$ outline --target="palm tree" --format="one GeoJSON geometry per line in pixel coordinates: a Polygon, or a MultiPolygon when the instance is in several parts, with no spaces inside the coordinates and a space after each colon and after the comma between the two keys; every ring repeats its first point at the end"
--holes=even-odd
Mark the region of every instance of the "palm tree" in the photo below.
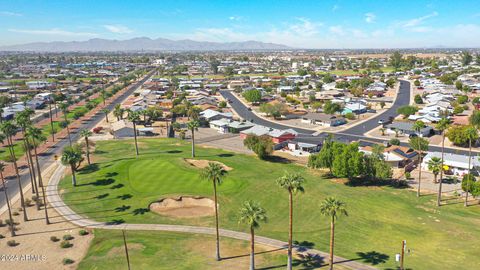
{"type": "Polygon", "coordinates": [[[17,162],[14,149],[13,141],[12,137],[14,136],[17,131],[17,127],[10,121],[5,121],[0,124],[0,129],[3,133],[3,136],[0,136],[0,142],[2,142],[6,139],[7,141],[10,157],[13,163],[18,184],[19,188],[21,206],[23,211],[23,217],[24,221],[28,221],[27,213],[26,212],[26,208],[21,181],[17,162]]]}
{"type": "Polygon", "coordinates": [[[442,132],[442,140],[441,161],[441,165],[440,176],[438,193],[437,198],[437,206],[441,206],[442,183],[443,176],[444,158],[444,147],[446,130],[450,127],[450,123],[449,119],[444,117],[437,123],[436,128],[437,129],[442,132]]]}
{"type": "Polygon", "coordinates": [[[239,212],[239,223],[244,223],[248,225],[250,230],[251,238],[251,242],[250,265],[250,270],[255,270],[255,264],[254,259],[255,251],[254,231],[260,226],[260,222],[266,222],[267,218],[266,211],[258,203],[251,201],[245,201],[242,207],[239,212]]]}
{"type": "Polygon", "coordinates": [[[100,92],[101,97],[103,102],[104,107],[106,104],[107,93],[106,93],[105,89],[102,89],[100,92]]]}
{"type": "Polygon", "coordinates": [[[192,158],[195,157],[195,140],[194,133],[195,135],[195,130],[198,130],[198,128],[200,125],[199,121],[197,120],[193,120],[187,123],[187,125],[188,129],[191,131],[192,137],[192,158]]]}
{"type": "Polygon", "coordinates": [[[441,158],[436,157],[432,157],[428,162],[427,164],[428,166],[428,170],[432,171],[432,172],[434,175],[434,183],[438,182],[437,181],[437,177],[440,172],[442,169],[442,162],[441,158]]]}
{"type": "MultiPolygon", "coordinates": [[[[478,130],[473,126],[469,126],[465,131],[466,134],[465,134],[469,141],[469,159],[468,166],[469,174],[471,174],[471,167],[472,147],[472,142],[475,142],[478,138],[478,130]]],[[[468,189],[469,185],[467,185],[467,188],[465,192],[465,199],[464,206],[467,207],[468,205],[468,194],[469,190],[468,189]]]]}
{"type": "Polygon", "coordinates": [[[78,168],[83,160],[81,148],[78,144],[76,144],[71,147],[68,147],[64,148],[63,153],[61,159],[62,164],[65,165],[69,165],[71,169],[72,175],[72,185],[76,187],[76,175],[75,173],[78,168]]]}
{"type": "Polygon", "coordinates": [[[10,224],[9,223],[11,234],[12,238],[13,237],[17,234],[15,234],[14,222],[12,216],[11,208],[9,200],[8,195],[7,189],[5,183],[5,179],[3,173],[5,168],[5,164],[2,162],[0,162],[0,179],[2,182],[2,186],[4,193],[7,207],[9,216],[10,224]]]}
{"type": "Polygon", "coordinates": [[[91,131],[87,129],[83,129],[80,133],[80,136],[84,138],[85,139],[86,153],[87,161],[89,165],[91,164],[90,159],[89,142],[89,137],[92,136],[92,132],[91,131]]]}
{"type": "MultiPolygon", "coordinates": [[[[27,158],[27,163],[29,171],[31,184],[32,188],[32,194],[38,195],[38,188],[36,182],[36,176],[32,158],[31,148],[27,137],[25,133],[27,128],[33,124],[30,119],[30,115],[32,112],[32,110],[25,110],[15,115],[15,120],[16,124],[20,127],[23,137],[23,145],[27,158]]],[[[36,199],[37,209],[40,207],[36,199]]]]}
{"type": "Polygon", "coordinates": [[[299,192],[304,192],[303,184],[305,180],[303,177],[296,173],[291,173],[285,172],[285,174],[281,177],[276,180],[277,184],[282,188],[288,191],[289,197],[289,228],[288,251],[288,256],[287,269],[290,270],[292,269],[292,246],[293,224],[293,195],[299,192]]]}
{"type": "Polygon", "coordinates": [[[121,105],[120,104],[116,104],[113,111],[114,116],[117,118],[117,121],[121,120],[123,118],[124,110],[125,109],[121,108],[121,105]]]}
{"type": "Polygon", "coordinates": [[[65,102],[61,103],[60,102],[59,106],[62,111],[64,115],[64,120],[66,124],[66,126],[68,137],[70,148],[72,145],[71,137],[68,123],[69,124],[67,116],[68,112],[68,104],[65,102]]]}
{"type": "Polygon", "coordinates": [[[101,110],[105,115],[105,119],[107,123],[109,123],[108,114],[108,113],[111,111],[106,108],[105,108],[101,110]]]}
{"type": "Polygon", "coordinates": [[[40,164],[39,164],[37,148],[40,144],[46,140],[46,138],[43,134],[41,129],[39,128],[33,127],[29,127],[26,132],[26,136],[31,139],[33,145],[34,151],[37,170],[39,182],[39,186],[41,187],[42,191],[43,200],[46,222],[47,225],[50,224],[48,215],[46,197],[45,190],[41,173],[40,164]]]}
{"type": "Polygon", "coordinates": [[[216,260],[219,261],[220,259],[219,232],[218,219],[218,214],[217,191],[217,185],[220,185],[227,172],[224,169],[219,163],[209,162],[207,167],[203,170],[201,174],[202,178],[212,182],[213,186],[214,196],[215,214],[216,236],[216,260]]]}
{"type": "Polygon", "coordinates": [[[380,129],[382,136],[385,136],[385,133],[386,129],[382,127],[381,129],[380,127],[380,129]]]}
{"type": "Polygon", "coordinates": [[[418,168],[419,172],[418,181],[417,198],[418,197],[420,196],[421,180],[421,168],[422,158],[423,152],[428,150],[428,146],[429,144],[428,140],[425,139],[420,137],[415,137],[410,139],[409,144],[411,148],[417,151],[418,155],[418,168]]]}
{"type": "Polygon", "coordinates": [[[55,131],[53,123],[53,119],[52,106],[52,100],[53,100],[50,96],[49,99],[48,103],[49,109],[49,114],[51,130],[52,142],[56,141],[55,140],[55,131]]]}
{"type": "Polygon", "coordinates": [[[420,136],[420,132],[424,127],[425,129],[425,124],[421,121],[416,121],[413,125],[412,127],[415,132],[416,132],[418,136],[420,136]]]}
{"type": "Polygon", "coordinates": [[[328,197],[321,203],[320,208],[320,212],[322,215],[330,217],[330,226],[331,224],[330,233],[330,251],[329,266],[330,270],[334,269],[333,268],[334,243],[335,219],[340,215],[348,216],[345,203],[333,197],[328,197]]]}
{"type": "Polygon", "coordinates": [[[128,116],[128,120],[132,122],[133,124],[134,134],[135,148],[136,152],[136,156],[138,156],[139,155],[137,138],[136,123],[137,122],[140,120],[140,116],[138,112],[129,111],[128,116]]]}

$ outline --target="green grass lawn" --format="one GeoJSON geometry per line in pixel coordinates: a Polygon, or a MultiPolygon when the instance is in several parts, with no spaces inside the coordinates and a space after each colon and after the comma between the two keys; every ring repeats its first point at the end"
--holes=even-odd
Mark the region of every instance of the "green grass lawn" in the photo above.
{"type": "MultiPolygon", "coordinates": [[[[430,195],[417,198],[414,192],[386,187],[351,187],[335,181],[322,178],[318,172],[293,164],[263,161],[250,156],[222,151],[217,149],[198,147],[198,159],[217,160],[233,168],[219,189],[220,217],[220,227],[241,231],[247,231],[237,221],[238,209],[243,201],[253,199],[261,203],[268,213],[269,221],[257,232],[261,235],[283,240],[287,240],[288,210],[287,193],[276,185],[275,180],[286,170],[300,172],[307,180],[305,187],[306,192],[295,197],[295,215],[294,239],[300,242],[308,241],[317,249],[328,251],[329,221],[319,214],[318,206],[326,196],[335,196],[347,203],[349,217],[340,217],[336,230],[336,254],[347,258],[369,263],[373,260],[376,266],[383,269],[396,267],[395,254],[400,252],[401,242],[405,238],[411,252],[406,257],[406,266],[415,269],[475,269],[480,263],[478,252],[480,248],[480,209],[477,205],[465,209],[462,204],[453,204],[438,208],[434,206],[436,196],[430,195]],[[383,254],[389,257],[384,261],[371,255],[383,254]]],[[[78,187],[72,188],[69,176],[59,184],[65,200],[76,212],[96,220],[115,222],[184,224],[214,226],[213,218],[179,219],[164,217],[148,211],[149,203],[166,196],[183,194],[212,196],[212,185],[199,177],[200,170],[187,164],[184,159],[190,156],[190,143],[175,140],[157,139],[142,139],[140,143],[140,156],[135,159],[133,140],[96,142],[95,164],[85,168],[78,174],[78,187]]]]}
{"type": "MultiPolygon", "coordinates": [[[[249,242],[230,239],[221,239],[222,255],[224,259],[220,262],[216,262],[213,255],[215,240],[214,236],[160,232],[126,231],[126,238],[130,261],[132,269],[203,269],[207,270],[214,269],[248,269],[249,261],[249,242]]],[[[86,256],[77,269],[126,269],[126,257],[124,248],[123,237],[121,231],[96,230],[93,242],[86,256]]],[[[257,246],[256,265],[258,269],[275,266],[279,268],[285,268],[286,258],[285,252],[274,248],[257,246]]],[[[320,262],[316,261],[310,262],[297,258],[294,262],[296,269],[301,269],[305,265],[320,262]]]]}

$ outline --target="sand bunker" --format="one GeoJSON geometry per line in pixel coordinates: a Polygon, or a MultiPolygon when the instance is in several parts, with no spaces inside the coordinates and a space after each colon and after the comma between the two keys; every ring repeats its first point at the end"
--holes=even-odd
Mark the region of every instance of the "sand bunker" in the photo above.
{"type": "Polygon", "coordinates": [[[208,198],[202,197],[182,196],[172,198],[165,198],[151,204],[150,205],[150,210],[159,214],[162,215],[179,218],[186,218],[201,217],[210,216],[214,215],[214,201],[208,198]]]}
{"type": "Polygon", "coordinates": [[[202,169],[208,166],[208,163],[211,162],[216,163],[222,166],[225,171],[229,171],[233,169],[234,168],[229,167],[222,163],[217,161],[204,160],[186,159],[185,160],[186,162],[195,167],[202,169]]]}

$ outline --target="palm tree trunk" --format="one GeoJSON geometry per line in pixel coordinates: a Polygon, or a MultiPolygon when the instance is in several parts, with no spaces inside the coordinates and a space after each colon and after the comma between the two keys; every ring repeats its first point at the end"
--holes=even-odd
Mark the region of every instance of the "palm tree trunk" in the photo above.
{"type": "Polygon", "coordinates": [[[442,141],[441,160],[441,168],[440,173],[439,186],[437,198],[437,206],[440,206],[441,204],[442,186],[443,175],[444,157],[444,147],[445,135],[445,131],[443,131],[442,137],[442,141]]]}
{"type": "Polygon", "coordinates": [[[195,156],[195,141],[194,134],[194,130],[192,129],[191,133],[192,131],[192,158],[196,157],[195,156]]]}
{"type": "Polygon", "coordinates": [[[135,148],[136,152],[136,156],[140,155],[139,154],[137,140],[137,136],[136,125],[134,121],[133,120],[134,134],[135,148]]]}
{"type": "Polygon", "coordinates": [[[7,141],[9,143],[9,147],[10,155],[14,165],[17,180],[19,188],[21,206],[23,211],[23,217],[24,221],[28,221],[28,217],[27,216],[25,202],[23,193],[23,189],[19,173],[18,166],[16,161],[16,157],[14,152],[12,138],[11,136],[8,136],[7,141]]]}
{"type": "Polygon", "coordinates": [[[255,253],[254,236],[254,228],[252,227],[250,228],[251,236],[251,246],[250,263],[250,270],[254,270],[255,268],[255,262],[254,257],[255,253]]]}
{"type": "Polygon", "coordinates": [[[6,188],[5,181],[3,174],[4,173],[0,171],[0,177],[2,182],[2,186],[4,191],[5,198],[9,216],[10,221],[10,225],[11,236],[13,237],[16,235],[14,226],[14,222],[12,216],[11,208],[8,196],[8,193],[6,188]]]}
{"type": "Polygon", "coordinates": [[[472,145],[471,138],[469,141],[469,154],[468,171],[468,176],[466,188],[465,195],[465,199],[464,206],[467,207],[468,205],[468,194],[469,190],[470,178],[471,168],[470,170],[471,163],[472,145]]]}
{"type": "Polygon", "coordinates": [[[33,164],[31,161],[31,159],[29,147],[25,137],[23,141],[27,159],[27,163],[29,172],[32,192],[32,195],[38,195],[38,189],[36,185],[36,176],[34,170],[34,168],[32,168],[33,164]]]}
{"type": "Polygon", "coordinates": [[[87,161],[89,165],[91,164],[90,159],[89,144],[89,142],[88,137],[85,137],[86,147],[86,151],[87,161]]]}
{"type": "Polygon", "coordinates": [[[51,103],[49,103],[49,108],[50,124],[51,128],[52,142],[56,141],[55,140],[54,133],[55,133],[54,131],[53,120],[53,116],[52,112],[51,103]]]}
{"type": "Polygon", "coordinates": [[[420,197],[421,181],[421,169],[422,155],[422,151],[419,151],[418,166],[419,171],[418,182],[417,197],[420,197]]]}
{"type": "Polygon", "coordinates": [[[292,244],[293,224],[293,195],[291,191],[289,189],[289,231],[288,246],[288,250],[287,254],[288,256],[287,266],[287,270],[291,270],[292,268],[292,244]]]}
{"type": "Polygon", "coordinates": [[[37,147],[35,145],[34,150],[36,163],[38,175],[39,183],[42,190],[43,201],[44,205],[45,216],[46,220],[46,224],[48,225],[50,224],[48,215],[46,197],[45,190],[42,177],[41,175],[41,171],[38,159],[37,147]]]}
{"type": "Polygon", "coordinates": [[[69,146],[72,147],[72,142],[71,140],[70,131],[68,123],[67,114],[65,110],[64,114],[64,118],[66,123],[67,135],[68,133],[69,146]]]}
{"type": "Polygon", "coordinates": [[[108,112],[105,112],[105,118],[107,123],[109,123],[108,114],[108,112]]]}
{"type": "Polygon", "coordinates": [[[331,219],[331,223],[330,240],[330,250],[329,265],[329,269],[332,270],[333,268],[333,264],[334,246],[334,230],[335,226],[334,222],[334,218],[332,215],[331,219]]]}
{"type": "Polygon", "coordinates": [[[220,256],[220,250],[219,235],[218,216],[217,194],[217,192],[216,181],[214,180],[213,179],[214,195],[215,217],[216,235],[216,260],[219,261],[220,261],[221,257],[220,256]]]}
{"type": "Polygon", "coordinates": [[[73,164],[71,164],[72,180],[72,185],[75,186],[76,186],[76,180],[75,169],[73,164]]]}

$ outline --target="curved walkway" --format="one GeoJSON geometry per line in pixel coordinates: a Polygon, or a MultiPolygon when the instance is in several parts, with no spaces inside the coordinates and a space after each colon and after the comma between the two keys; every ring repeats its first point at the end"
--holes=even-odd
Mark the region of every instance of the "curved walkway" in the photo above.
{"type": "MultiPolygon", "coordinates": [[[[153,224],[110,224],[103,222],[94,221],[77,214],[64,203],[58,191],[58,184],[64,175],[66,167],[59,164],[49,181],[46,191],[48,201],[55,210],[68,221],[78,226],[87,228],[98,229],[128,230],[164,231],[215,235],[215,228],[195,226],[175,225],[153,224]]],[[[335,264],[340,264],[346,267],[357,270],[372,270],[376,268],[351,260],[335,256],[334,259],[335,264]]],[[[276,248],[287,248],[287,242],[260,236],[256,236],[256,243],[262,244],[276,248]]],[[[250,234],[230,230],[220,229],[220,236],[249,241],[250,239],[250,234]]],[[[321,256],[326,263],[328,260],[328,253],[317,250],[297,246],[297,252],[302,253],[315,254],[321,256]]]]}

